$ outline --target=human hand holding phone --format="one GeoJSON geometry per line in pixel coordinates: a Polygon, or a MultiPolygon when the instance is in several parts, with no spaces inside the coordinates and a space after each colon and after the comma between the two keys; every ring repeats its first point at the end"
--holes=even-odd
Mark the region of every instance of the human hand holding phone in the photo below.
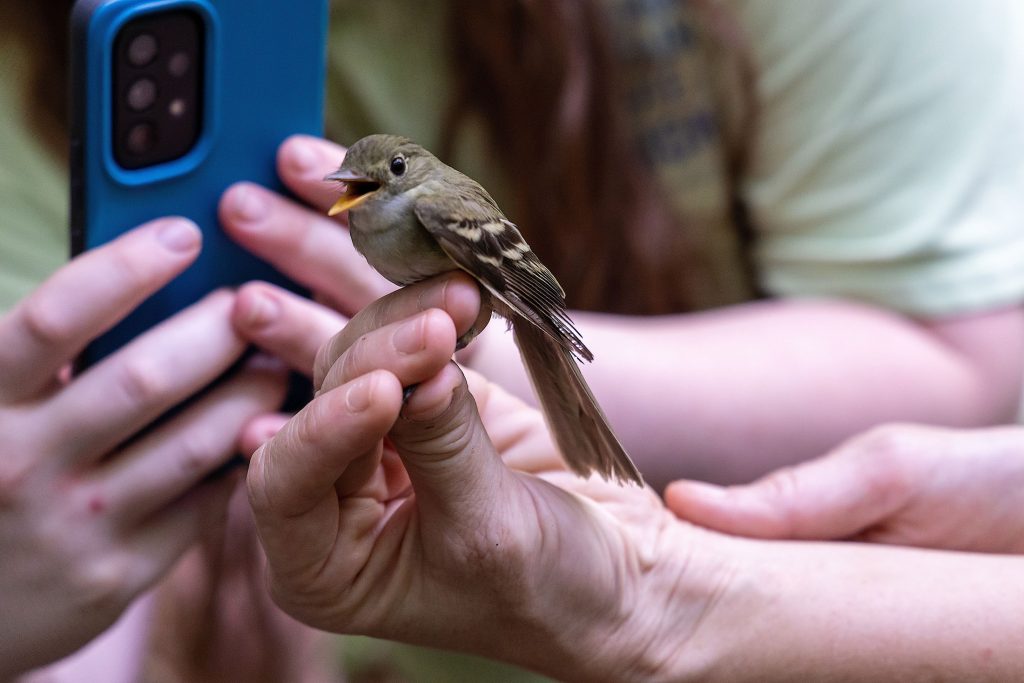
{"type": "Polygon", "coordinates": [[[214,292],[72,379],[69,365],[82,348],[195,261],[202,247],[199,232],[191,222],[174,218],[154,221],[70,262],[0,320],[0,440],[6,447],[0,462],[0,613],[0,679],[53,660],[76,649],[113,623],[130,601],[160,577],[188,547],[218,525],[238,475],[210,476],[236,452],[239,429],[256,415],[276,408],[284,392],[282,369],[262,356],[253,357],[241,370],[185,410],[153,428],[152,421],[238,362],[247,346],[228,322],[235,295],[226,291],[214,292]]]}

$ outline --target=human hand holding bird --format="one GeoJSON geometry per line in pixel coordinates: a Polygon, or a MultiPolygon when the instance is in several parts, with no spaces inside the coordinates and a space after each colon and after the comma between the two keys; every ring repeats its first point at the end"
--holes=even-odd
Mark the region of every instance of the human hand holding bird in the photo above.
{"type": "Polygon", "coordinates": [[[330,210],[330,216],[347,210],[353,245],[380,274],[397,285],[407,285],[453,270],[465,270],[490,297],[473,329],[459,340],[465,345],[488,324],[488,307],[509,321],[523,361],[552,431],[569,468],[583,477],[595,472],[607,479],[643,484],[642,477],[620,443],[580,372],[578,361],[594,359],[567,314],[564,291],[484,188],[467,176],[446,165],[422,147],[403,137],[371,134],[352,145],[339,169],[324,179],[344,183],[344,193],[330,210]]]}

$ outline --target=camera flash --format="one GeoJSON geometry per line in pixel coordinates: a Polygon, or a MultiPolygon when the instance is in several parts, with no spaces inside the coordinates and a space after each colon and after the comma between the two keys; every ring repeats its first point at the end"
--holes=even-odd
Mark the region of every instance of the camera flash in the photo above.
{"type": "Polygon", "coordinates": [[[181,117],[186,112],[186,104],[184,98],[175,98],[170,103],[168,107],[168,111],[171,116],[177,118],[181,117]]]}

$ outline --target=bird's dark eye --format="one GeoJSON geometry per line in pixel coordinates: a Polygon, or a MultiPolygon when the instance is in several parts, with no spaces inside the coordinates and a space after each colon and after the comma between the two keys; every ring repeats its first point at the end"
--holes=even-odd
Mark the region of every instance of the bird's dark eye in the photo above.
{"type": "Polygon", "coordinates": [[[406,170],[406,160],[401,156],[395,156],[390,163],[390,171],[396,176],[400,176],[404,174],[406,170]]]}

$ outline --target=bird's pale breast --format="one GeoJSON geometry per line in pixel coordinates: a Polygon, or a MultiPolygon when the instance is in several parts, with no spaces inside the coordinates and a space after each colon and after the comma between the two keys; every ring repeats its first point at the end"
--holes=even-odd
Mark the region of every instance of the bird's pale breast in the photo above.
{"type": "Polygon", "coordinates": [[[401,196],[379,201],[367,202],[350,212],[349,223],[354,246],[380,274],[396,284],[403,285],[410,284],[458,268],[442,250],[434,239],[420,223],[412,209],[412,203],[401,196]]]}

